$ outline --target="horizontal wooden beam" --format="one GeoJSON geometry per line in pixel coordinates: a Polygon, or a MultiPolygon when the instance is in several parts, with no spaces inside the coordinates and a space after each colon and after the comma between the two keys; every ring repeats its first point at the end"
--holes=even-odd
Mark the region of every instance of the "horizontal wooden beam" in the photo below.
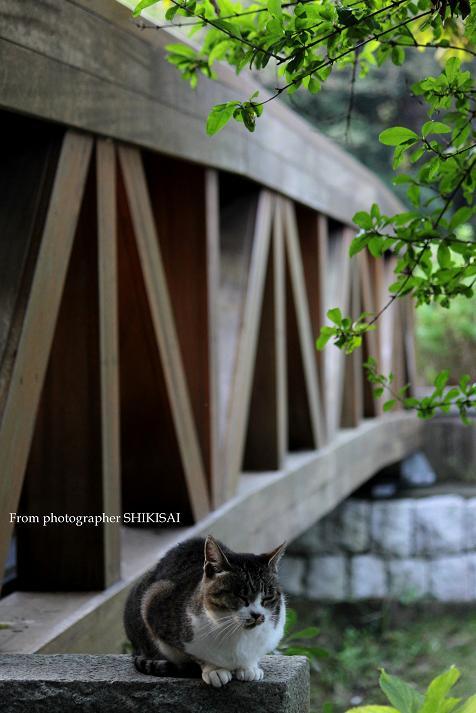
{"type": "Polygon", "coordinates": [[[250,74],[242,73],[238,82],[231,68],[217,66],[218,81],[213,82],[202,77],[198,88],[193,93],[174,68],[165,61],[163,46],[177,38],[166,32],[141,32],[131,21],[130,11],[113,0],[52,0],[42,3],[32,0],[16,3],[0,0],[0,64],[9,70],[2,79],[0,106],[6,109],[33,115],[122,140],[178,157],[238,173],[345,222],[350,223],[354,213],[376,202],[389,214],[401,209],[400,204],[387,188],[367,169],[279,102],[269,103],[252,136],[233,121],[218,137],[208,138],[204,130],[205,118],[213,105],[252,94],[258,88],[250,74]]]}
{"type": "Polygon", "coordinates": [[[122,627],[122,611],[130,587],[166,550],[179,541],[188,537],[212,533],[237,550],[264,551],[285,539],[291,540],[311,526],[381,468],[399,460],[421,445],[423,424],[411,413],[398,413],[362,422],[357,428],[340,432],[331,444],[318,451],[289,454],[283,471],[266,474],[245,474],[241,479],[238,494],[195,526],[179,530],[139,531],[129,528],[124,533],[123,580],[104,592],[93,594],[69,594],[16,592],[0,601],[0,621],[9,623],[8,627],[0,630],[0,649],[5,653],[111,652],[121,650],[125,637],[122,627]],[[25,612],[30,613],[25,621],[25,612]]]}

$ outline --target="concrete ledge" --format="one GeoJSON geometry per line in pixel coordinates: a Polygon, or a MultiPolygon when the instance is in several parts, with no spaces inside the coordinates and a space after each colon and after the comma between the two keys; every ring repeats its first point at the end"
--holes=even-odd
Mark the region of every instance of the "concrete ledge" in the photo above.
{"type": "Polygon", "coordinates": [[[212,689],[198,679],[158,678],[141,674],[136,671],[129,655],[107,655],[101,656],[66,654],[47,655],[0,655],[0,698],[2,710],[14,713],[126,713],[248,713],[309,713],[309,667],[306,657],[268,656],[261,661],[266,676],[262,682],[232,682],[222,689],[212,689]]]}

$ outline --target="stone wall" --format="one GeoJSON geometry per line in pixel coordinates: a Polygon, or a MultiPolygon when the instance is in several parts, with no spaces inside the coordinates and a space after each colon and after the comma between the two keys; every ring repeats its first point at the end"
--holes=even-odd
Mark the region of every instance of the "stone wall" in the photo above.
{"type": "Polygon", "coordinates": [[[393,499],[384,501],[348,500],[306,532],[291,544],[282,565],[282,581],[288,593],[318,600],[343,601],[389,598],[399,599],[428,598],[449,602],[476,601],[476,497],[465,498],[459,495],[435,495],[429,497],[393,499]]]}

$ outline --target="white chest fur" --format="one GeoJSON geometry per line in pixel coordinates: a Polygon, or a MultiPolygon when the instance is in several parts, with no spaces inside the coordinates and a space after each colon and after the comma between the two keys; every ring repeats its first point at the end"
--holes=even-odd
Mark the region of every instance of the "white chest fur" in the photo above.
{"type": "Polygon", "coordinates": [[[193,639],[185,645],[186,652],[191,656],[200,661],[215,665],[232,671],[238,668],[245,668],[256,665],[260,658],[276,648],[283,635],[285,619],[285,604],[282,598],[279,620],[275,625],[268,610],[265,614],[265,622],[251,629],[240,627],[236,630],[232,623],[219,628],[214,627],[211,619],[205,612],[198,616],[191,613],[192,626],[194,633],[193,639]]]}

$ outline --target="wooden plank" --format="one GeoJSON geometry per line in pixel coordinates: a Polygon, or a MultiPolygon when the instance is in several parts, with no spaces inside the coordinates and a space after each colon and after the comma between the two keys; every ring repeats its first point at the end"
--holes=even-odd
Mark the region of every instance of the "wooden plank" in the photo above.
{"type": "Polygon", "coordinates": [[[56,175],[27,308],[18,347],[13,373],[0,427],[0,452],[2,456],[2,477],[0,481],[0,570],[4,563],[12,529],[9,514],[17,509],[33,432],[36,414],[52,341],[67,268],[77,223],[92,147],[92,139],[74,132],[68,132],[65,137],[56,175]]]}
{"type": "MultiPolygon", "coordinates": [[[[366,251],[362,251],[357,258],[357,268],[360,273],[360,283],[362,298],[362,303],[363,311],[376,315],[379,309],[380,303],[380,285],[377,279],[377,269],[375,263],[382,261],[376,259],[369,255],[366,251]]],[[[365,377],[364,382],[364,415],[367,417],[374,417],[382,414],[382,400],[374,397],[374,387],[365,377]]],[[[379,328],[377,324],[377,329],[369,332],[364,336],[363,343],[363,352],[365,361],[370,357],[374,358],[379,366],[380,360],[380,349],[379,328]]]]}
{"type": "Polygon", "coordinates": [[[119,154],[139,254],[153,322],[160,353],[185,472],[192,509],[197,520],[202,517],[209,511],[209,501],[204,468],[186,382],[182,358],[173,318],[173,314],[167,287],[166,276],[164,270],[143,168],[139,151],[130,148],[120,147],[119,154]]]}
{"type": "MultiPolygon", "coordinates": [[[[118,332],[117,265],[117,250],[116,161],[114,145],[109,141],[99,139],[96,145],[97,202],[98,220],[98,252],[100,343],[102,460],[103,506],[105,514],[116,515],[121,513],[120,451],[119,354],[118,332]]],[[[104,544],[105,580],[107,587],[120,577],[120,524],[109,524],[104,531],[104,544]]]]}
{"type": "MultiPolygon", "coordinates": [[[[348,315],[350,304],[350,269],[349,248],[353,235],[353,231],[343,227],[332,239],[334,243],[332,251],[329,251],[329,276],[333,279],[328,281],[328,309],[332,307],[339,307],[343,315],[348,315]]],[[[329,439],[334,437],[338,429],[342,407],[344,362],[345,354],[330,342],[325,349],[327,388],[326,392],[327,400],[327,426],[329,439]]]]}
{"type": "Polygon", "coordinates": [[[405,381],[411,384],[409,395],[414,395],[416,387],[418,383],[418,377],[416,356],[415,343],[415,309],[412,297],[409,295],[404,298],[404,305],[403,334],[406,368],[406,372],[405,381]]]}
{"type": "Polygon", "coordinates": [[[325,427],[323,418],[316,365],[315,350],[315,338],[312,331],[309,309],[305,288],[305,281],[295,213],[293,206],[289,201],[282,201],[282,207],[284,215],[286,249],[290,274],[292,291],[296,313],[302,359],[312,428],[316,447],[321,447],[326,441],[325,427]]]}
{"type": "Polygon", "coordinates": [[[120,614],[131,586],[146,571],[152,567],[163,553],[181,539],[212,533],[239,551],[264,551],[284,539],[292,540],[322,517],[382,467],[401,459],[421,446],[423,425],[414,415],[408,413],[390,414],[385,418],[361,423],[358,428],[341,432],[333,442],[320,451],[288,455],[284,471],[264,476],[260,474],[243,476],[239,494],[194,527],[160,532],[128,530],[124,534],[124,576],[121,582],[102,593],[61,595],[17,592],[0,601],[0,622],[11,622],[11,628],[0,629],[0,647],[4,652],[45,653],[120,651],[124,641],[124,633],[120,614]]]}
{"type": "Polygon", "coordinates": [[[275,204],[273,211],[273,236],[266,274],[255,363],[247,432],[245,446],[243,467],[245,471],[267,471],[281,469],[287,449],[287,403],[285,337],[285,311],[284,254],[282,214],[275,204]]]}
{"type": "Polygon", "coordinates": [[[249,411],[253,371],[257,345],[259,324],[265,284],[267,262],[270,242],[273,198],[267,191],[262,191],[258,202],[249,277],[242,326],[238,346],[238,353],[230,400],[224,447],[224,459],[226,471],[226,493],[229,498],[235,493],[241,467],[246,433],[246,428],[249,411]]]}
{"type": "Polygon", "coordinates": [[[283,215],[278,202],[276,200],[274,214],[273,255],[275,312],[276,344],[277,397],[277,439],[278,465],[282,469],[286,457],[288,445],[288,422],[287,399],[286,340],[285,269],[284,234],[283,215]]]}
{"type": "MultiPolygon", "coordinates": [[[[344,381],[342,408],[341,426],[345,428],[354,428],[358,425],[363,416],[363,379],[362,352],[359,347],[351,354],[345,356],[344,381]]],[[[351,313],[354,318],[361,313],[360,286],[360,277],[357,263],[354,264],[351,273],[351,290],[350,309],[351,313]]]]}
{"type": "Polygon", "coordinates": [[[219,178],[217,172],[213,170],[207,170],[205,176],[206,228],[207,244],[207,290],[208,324],[209,376],[209,388],[210,450],[211,492],[212,506],[216,507],[223,502],[225,479],[219,452],[219,376],[218,311],[219,289],[220,278],[219,249],[220,234],[219,227],[219,178]]]}
{"type": "MultiPolygon", "coordinates": [[[[296,211],[306,289],[312,332],[316,340],[322,327],[325,323],[326,307],[326,289],[327,279],[326,270],[328,255],[327,256],[328,231],[327,218],[304,206],[297,204],[296,211]]],[[[324,352],[315,350],[315,355],[318,372],[320,392],[324,394],[326,386],[324,352]]],[[[323,417],[326,421],[325,409],[326,405],[324,398],[322,402],[323,417]]]]}
{"type": "Polygon", "coordinates": [[[366,169],[278,103],[271,103],[252,137],[245,135],[239,126],[230,126],[212,142],[204,136],[203,123],[211,106],[235,97],[246,89],[247,96],[257,88],[249,75],[241,75],[239,85],[229,68],[218,68],[219,80],[215,83],[203,80],[191,103],[189,91],[174,69],[163,60],[163,46],[176,38],[167,33],[141,32],[134,27],[127,9],[107,0],[49,0],[40,4],[27,0],[17,7],[0,0],[0,57],[3,65],[11,68],[2,86],[1,105],[11,110],[25,112],[155,149],[179,157],[238,172],[350,224],[353,212],[375,201],[387,212],[397,212],[401,207],[388,190],[366,169]],[[82,40],[85,36],[96,51],[92,54],[82,40]],[[317,180],[321,190],[314,191],[317,180]]]}

